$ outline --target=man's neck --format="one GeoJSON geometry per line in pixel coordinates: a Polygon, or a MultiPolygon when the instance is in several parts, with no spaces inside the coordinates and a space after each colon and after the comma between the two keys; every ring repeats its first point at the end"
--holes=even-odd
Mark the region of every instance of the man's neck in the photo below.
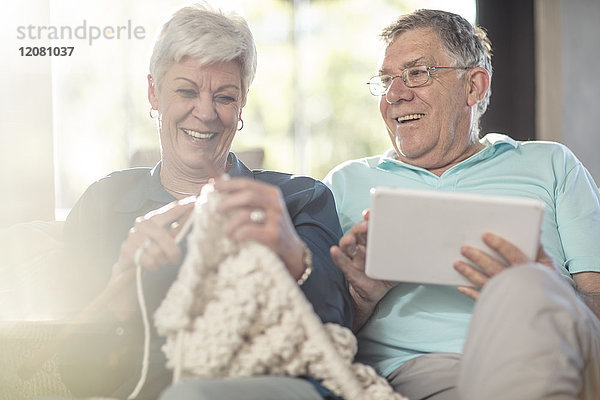
{"type": "Polygon", "coordinates": [[[443,160],[439,163],[430,165],[422,165],[409,159],[404,159],[402,156],[398,155],[396,159],[405,163],[420,167],[425,169],[439,177],[440,176],[449,169],[474,155],[485,148],[485,145],[478,141],[474,141],[470,146],[457,157],[450,158],[450,161],[443,160]]]}

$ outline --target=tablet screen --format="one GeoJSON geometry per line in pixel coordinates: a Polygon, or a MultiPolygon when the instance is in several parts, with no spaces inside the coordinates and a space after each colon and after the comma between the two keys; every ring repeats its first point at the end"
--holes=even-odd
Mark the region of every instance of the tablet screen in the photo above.
{"type": "Polygon", "coordinates": [[[465,244],[481,249],[494,256],[500,258],[482,242],[481,235],[486,232],[494,233],[510,241],[523,251],[531,260],[536,259],[544,207],[542,202],[536,199],[451,192],[379,187],[372,190],[369,226],[367,237],[366,274],[371,278],[408,282],[450,285],[473,285],[452,267],[454,262],[462,258],[460,248],[465,244]]]}

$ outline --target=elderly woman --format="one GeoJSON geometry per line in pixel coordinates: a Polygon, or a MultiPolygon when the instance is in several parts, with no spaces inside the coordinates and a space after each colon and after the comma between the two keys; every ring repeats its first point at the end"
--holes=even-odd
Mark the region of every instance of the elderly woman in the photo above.
{"type": "MultiPolygon", "coordinates": [[[[301,288],[323,321],[350,326],[352,310],[345,280],[330,258],[329,249],[342,235],[331,194],[323,184],[310,178],[263,170],[249,170],[230,150],[235,134],[244,127],[242,113],[256,68],[256,51],[252,35],[245,20],[234,14],[226,14],[207,5],[197,5],[179,9],[164,26],[154,47],[148,78],[148,95],[152,116],[156,119],[161,149],[161,161],[153,168],[138,168],[115,172],[91,185],[75,205],[66,222],[65,239],[77,252],[81,261],[82,293],[90,293],[89,301],[99,293],[113,293],[97,324],[70,340],[60,353],[63,380],[76,396],[128,397],[139,378],[142,347],[141,318],[136,306],[134,285],[131,276],[137,262],[145,269],[144,284],[149,314],[156,309],[176,275],[184,253],[174,236],[194,206],[188,197],[198,193],[208,181],[225,173],[232,179],[216,179],[215,188],[224,196],[218,211],[228,216],[226,231],[235,239],[252,239],[265,245],[280,257],[294,279],[302,278],[301,288]],[[309,252],[312,256],[312,266],[307,264],[309,252]]],[[[236,399],[295,398],[294,392],[308,399],[320,399],[319,387],[304,380],[271,377],[245,380],[210,381],[211,388],[217,386],[218,398],[236,399]]],[[[155,399],[172,380],[160,348],[162,342],[153,331],[149,375],[138,399],[155,399]]]]}

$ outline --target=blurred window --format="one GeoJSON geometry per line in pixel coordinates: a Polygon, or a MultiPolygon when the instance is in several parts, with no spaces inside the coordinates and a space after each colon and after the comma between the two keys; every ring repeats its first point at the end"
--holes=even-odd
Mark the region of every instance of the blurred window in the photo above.
{"type": "MultiPolygon", "coordinates": [[[[240,151],[258,148],[264,150],[263,168],[313,175],[320,179],[334,166],[345,160],[377,154],[389,147],[387,134],[378,112],[377,100],[371,96],[365,83],[374,74],[380,53],[379,31],[401,14],[416,8],[438,8],[460,13],[473,22],[475,18],[475,0],[435,1],[347,0],[222,0],[221,7],[236,9],[247,18],[256,40],[258,55],[258,71],[243,112],[244,128],[234,140],[234,150],[240,151]]],[[[73,34],[86,32],[86,38],[65,38],[53,41],[53,46],[76,46],[73,56],[52,58],[53,105],[57,218],[62,218],[89,184],[115,170],[142,164],[152,165],[157,158],[158,140],[154,121],[150,119],[147,86],[148,63],[155,37],[164,22],[175,10],[190,2],[177,0],[151,0],[140,2],[129,0],[107,0],[100,2],[73,0],[50,0],[50,20],[52,25],[70,27],[73,34]],[[109,38],[93,39],[91,26],[108,29],[109,38]]]]}

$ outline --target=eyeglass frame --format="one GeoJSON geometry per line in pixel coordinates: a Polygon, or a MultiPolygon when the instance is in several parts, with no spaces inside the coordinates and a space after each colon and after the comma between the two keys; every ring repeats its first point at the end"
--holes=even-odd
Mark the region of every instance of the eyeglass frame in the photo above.
{"type": "Polygon", "coordinates": [[[398,78],[398,77],[402,78],[403,83],[406,87],[410,88],[414,88],[423,86],[429,82],[430,78],[430,71],[434,70],[443,69],[447,69],[468,70],[476,67],[470,66],[463,67],[443,66],[432,66],[418,65],[406,68],[398,75],[389,75],[385,74],[372,76],[367,83],[370,93],[374,96],[382,96],[387,95],[393,83],[394,79],[398,78]],[[421,84],[412,86],[408,85],[407,80],[405,77],[410,69],[416,68],[420,68],[424,66],[427,73],[427,79],[421,84]],[[375,84],[371,82],[374,78],[379,78],[383,76],[388,76],[391,78],[389,86],[385,90],[385,91],[379,94],[374,94],[370,86],[375,84]]]}

